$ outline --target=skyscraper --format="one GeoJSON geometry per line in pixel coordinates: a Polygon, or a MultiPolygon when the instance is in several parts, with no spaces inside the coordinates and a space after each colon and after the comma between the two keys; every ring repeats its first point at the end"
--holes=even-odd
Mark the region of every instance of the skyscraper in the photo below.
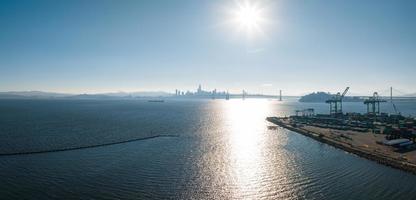
{"type": "Polygon", "coordinates": [[[197,92],[197,94],[201,94],[202,93],[202,89],[201,84],[199,84],[197,92]]]}

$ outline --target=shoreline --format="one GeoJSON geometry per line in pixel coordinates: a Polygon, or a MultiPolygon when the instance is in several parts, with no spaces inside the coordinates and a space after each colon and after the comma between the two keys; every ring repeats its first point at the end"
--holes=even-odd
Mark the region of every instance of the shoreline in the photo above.
{"type": "Polygon", "coordinates": [[[328,137],[323,134],[314,132],[300,128],[291,126],[292,125],[282,122],[280,118],[274,117],[267,117],[266,120],[272,123],[281,127],[289,130],[303,135],[311,138],[323,143],[330,145],[334,147],[356,155],[369,160],[374,161],[380,164],[405,171],[416,175],[416,164],[411,163],[406,161],[399,160],[380,153],[367,151],[354,147],[350,144],[343,142],[334,140],[333,138],[328,137]]]}

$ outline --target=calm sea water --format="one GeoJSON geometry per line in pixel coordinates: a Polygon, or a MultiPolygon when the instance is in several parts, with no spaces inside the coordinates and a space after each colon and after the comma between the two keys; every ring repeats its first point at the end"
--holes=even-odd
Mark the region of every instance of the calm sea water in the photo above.
{"type": "MultiPolygon", "coordinates": [[[[0,100],[0,153],[24,152],[103,144],[159,134],[174,134],[180,137],[163,137],[115,145],[61,152],[12,156],[0,156],[0,199],[397,199],[416,199],[416,176],[369,161],[284,129],[269,130],[265,117],[291,115],[295,109],[311,107],[322,113],[326,113],[328,109],[327,105],[319,103],[300,103],[293,101],[280,102],[261,99],[249,99],[244,101],[235,99],[230,101],[220,100],[169,100],[164,103],[153,103],[136,100],[113,101],[77,100],[0,100]]],[[[397,105],[404,115],[416,115],[416,103],[402,102],[397,105]]],[[[360,103],[345,103],[344,111],[364,112],[365,107],[360,103]]],[[[382,109],[387,112],[391,111],[391,106],[387,103],[382,109]]]]}

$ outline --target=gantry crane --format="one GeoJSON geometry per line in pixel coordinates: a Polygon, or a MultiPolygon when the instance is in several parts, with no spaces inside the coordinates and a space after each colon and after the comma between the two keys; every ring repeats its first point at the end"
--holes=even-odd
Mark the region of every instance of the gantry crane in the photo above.
{"type": "Polygon", "coordinates": [[[364,104],[368,105],[367,106],[367,114],[369,115],[373,115],[375,116],[380,114],[380,103],[385,102],[387,101],[382,99],[381,99],[378,94],[377,92],[374,92],[372,97],[367,98],[369,99],[364,100],[364,104]]]}
{"type": "Polygon", "coordinates": [[[349,88],[348,86],[341,95],[339,91],[335,96],[334,96],[330,99],[329,99],[325,102],[330,104],[330,114],[335,116],[342,115],[342,101],[347,92],[348,92],[349,88]]]}

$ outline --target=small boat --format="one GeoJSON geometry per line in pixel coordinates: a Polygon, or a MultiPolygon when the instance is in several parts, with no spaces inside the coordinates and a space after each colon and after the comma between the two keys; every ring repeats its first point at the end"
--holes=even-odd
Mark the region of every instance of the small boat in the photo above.
{"type": "Polygon", "coordinates": [[[148,102],[162,103],[165,101],[163,100],[148,100],[148,102]]]}

